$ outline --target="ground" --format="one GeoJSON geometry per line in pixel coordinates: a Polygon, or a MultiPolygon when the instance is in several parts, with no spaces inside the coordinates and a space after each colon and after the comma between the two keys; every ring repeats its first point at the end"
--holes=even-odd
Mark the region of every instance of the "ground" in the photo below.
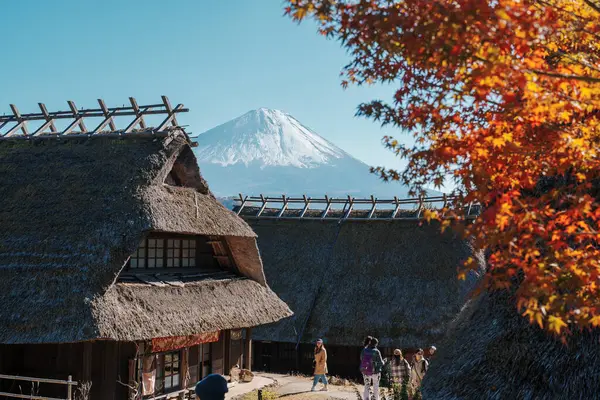
{"type": "MultiPolygon", "coordinates": [[[[262,400],[274,400],[278,399],[287,400],[325,400],[329,399],[344,400],[355,400],[359,397],[358,393],[362,393],[363,388],[352,384],[342,385],[329,385],[329,391],[325,392],[311,392],[312,382],[312,377],[297,376],[265,373],[257,373],[251,383],[241,383],[231,387],[226,400],[258,400],[258,389],[262,389],[262,400]]],[[[318,389],[322,387],[320,383],[318,389]]]]}

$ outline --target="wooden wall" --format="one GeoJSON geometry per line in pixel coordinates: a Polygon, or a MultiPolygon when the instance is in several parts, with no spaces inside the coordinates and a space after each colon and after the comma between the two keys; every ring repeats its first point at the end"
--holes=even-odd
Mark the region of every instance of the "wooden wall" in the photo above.
{"type": "MultiPolygon", "coordinates": [[[[0,372],[4,374],[66,380],[70,374],[75,381],[92,381],[91,399],[114,400],[127,399],[127,389],[117,381],[128,383],[128,360],[135,357],[135,345],[131,343],[108,341],[96,341],[84,343],[63,344],[17,345],[0,345],[0,353],[2,361],[0,365],[0,372]]],[[[66,397],[66,386],[50,384],[41,384],[39,388],[39,394],[52,397],[66,397]]],[[[26,381],[18,384],[4,380],[0,380],[0,388],[9,392],[22,391],[26,394],[30,394],[30,389],[26,381]],[[18,385],[22,385],[20,391],[18,385]]]]}

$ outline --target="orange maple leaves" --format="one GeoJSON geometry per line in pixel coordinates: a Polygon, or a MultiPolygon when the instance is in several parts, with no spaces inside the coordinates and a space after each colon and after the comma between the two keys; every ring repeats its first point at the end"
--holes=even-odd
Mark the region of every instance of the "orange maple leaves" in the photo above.
{"type": "MultiPolygon", "coordinates": [[[[427,185],[439,186],[450,175],[458,186],[459,200],[452,206],[458,220],[465,204],[478,200],[485,208],[477,222],[465,226],[465,233],[473,238],[475,246],[490,252],[487,283],[490,287],[515,288],[519,307],[532,322],[562,335],[572,326],[600,326],[600,119],[600,3],[589,0],[494,0],[406,0],[402,1],[366,0],[343,1],[323,0],[288,0],[287,14],[298,21],[308,16],[315,17],[323,34],[340,40],[349,51],[351,62],[345,67],[343,84],[394,83],[399,87],[390,102],[375,101],[359,105],[359,114],[402,129],[415,137],[416,145],[407,148],[391,137],[384,138],[384,144],[399,156],[407,159],[408,167],[403,171],[376,168],[382,178],[405,181],[417,192],[427,185]]],[[[466,261],[461,277],[472,265],[475,261],[466,261]]]]}

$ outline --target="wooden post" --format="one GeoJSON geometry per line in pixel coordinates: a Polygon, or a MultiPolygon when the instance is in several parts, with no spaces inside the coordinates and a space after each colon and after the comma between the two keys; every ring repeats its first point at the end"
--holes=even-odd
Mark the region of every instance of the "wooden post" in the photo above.
{"type": "Polygon", "coordinates": [[[303,198],[305,205],[302,211],[299,216],[299,218],[303,218],[307,211],[308,211],[310,204],[311,198],[307,198],[307,196],[303,194],[303,198]]]}
{"type": "Polygon", "coordinates": [[[68,376],[67,391],[67,400],[72,400],[72,376],[70,375],[68,376]]]}
{"type": "Polygon", "coordinates": [[[240,206],[237,212],[238,216],[242,211],[242,210],[246,204],[247,199],[248,201],[248,196],[242,197],[244,196],[240,193],[239,192],[240,203],[241,201],[240,206]]]}
{"type": "Polygon", "coordinates": [[[262,205],[257,214],[256,213],[256,217],[260,217],[261,215],[264,211],[266,207],[268,202],[263,195],[264,194],[260,194],[260,198],[261,198],[262,205]]]}
{"type": "Polygon", "coordinates": [[[321,215],[321,219],[325,219],[327,216],[331,206],[331,199],[326,195],[325,194],[326,206],[324,210],[321,215]]]}
{"type": "Polygon", "coordinates": [[[246,337],[244,343],[244,355],[243,355],[245,367],[248,371],[252,369],[252,340],[251,338],[252,328],[247,328],[246,331],[246,337]]]}
{"type": "Polygon", "coordinates": [[[263,400],[263,393],[262,389],[259,389],[258,392],[258,400],[263,400]]]}
{"type": "Polygon", "coordinates": [[[376,210],[377,200],[372,194],[371,197],[372,207],[367,217],[369,219],[371,219],[375,213],[376,210]]]}
{"type": "Polygon", "coordinates": [[[282,195],[283,204],[278,214],[277,213],[277,218],[281,218],[286,210],[288,206],[289,198],[288,198],[284,195],[282,195]]]}

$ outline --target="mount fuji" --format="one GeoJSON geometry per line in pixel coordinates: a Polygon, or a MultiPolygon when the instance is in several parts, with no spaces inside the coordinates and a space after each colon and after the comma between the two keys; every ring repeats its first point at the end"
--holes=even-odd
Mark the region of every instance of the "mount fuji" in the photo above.
{"type": "Polygon", "coordinates": [[[278,110],[262,108],[252,111],[203,133],[195,138],[199,145],[194,150],[202,174],[206,178],[213,193],[218,197],[235,196],[239,193],[251,195],[265,194],[278,196],[284,194],[292,196],[308,195],[321,197],[326,194],[335,197],[350,195],[358,197],[407,197],[408,189],[398,183],[385,183],[369,172],[369,166],[346,152],[302,124],[290,115],[278,110]]]}

